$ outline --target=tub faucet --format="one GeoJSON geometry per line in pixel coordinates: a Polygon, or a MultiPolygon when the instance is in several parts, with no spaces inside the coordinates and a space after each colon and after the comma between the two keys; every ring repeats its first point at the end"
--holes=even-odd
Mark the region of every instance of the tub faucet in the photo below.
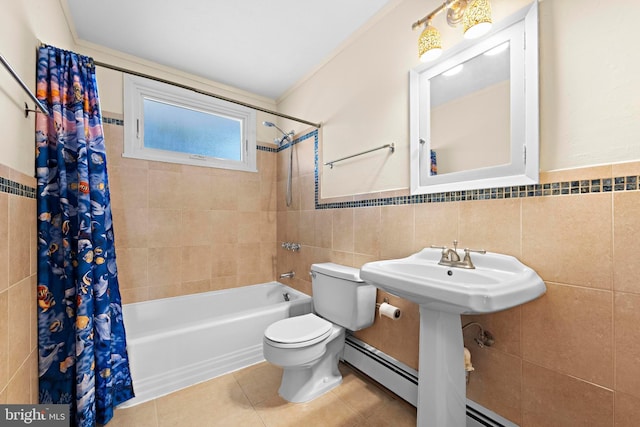
{"type": "Polygon", "coordinates": [[[294,278],[295,276],[295,272],[293,271],[289,271],[291,272],[288,272],[280,274],[279,278],[283,279],[286,278],[294,278]]]}

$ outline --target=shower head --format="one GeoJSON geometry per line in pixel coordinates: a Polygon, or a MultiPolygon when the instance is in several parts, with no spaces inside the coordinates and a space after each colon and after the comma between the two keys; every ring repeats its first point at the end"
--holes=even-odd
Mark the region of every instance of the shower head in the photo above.
{"type": "Polygon", "coordinates": [[[295,134],[293,130],[289,132],[288,133],[284,131],[272,122],[267,121],[263,121],[262,124],[267,127],[274,127],[278,130],[283,134],[283,138],[275,138],[274,140],[278,145],[282,145],[282,144],[285,139],[289,141],[291,141],[291,137],[295,134]]]}

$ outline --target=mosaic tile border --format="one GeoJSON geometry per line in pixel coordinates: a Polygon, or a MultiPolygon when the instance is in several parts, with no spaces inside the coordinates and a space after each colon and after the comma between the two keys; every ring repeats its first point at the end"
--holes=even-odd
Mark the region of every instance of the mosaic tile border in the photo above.
{"type": "Polygon", "coordinates": [[[314,138],[314,162],[315,166],[314,181],[314,197],[316,209],[334,209],[379,206],[401,205],[425,203],[435,203],[480,200],[505,199],[556,196],[597,193],[628,191],[639,191],[640,175],[584,180],[566,181],[531,185],[513,186],[439,193],[377,198],[354,201],[319,203],[319,162],[318,131],[314,130],[300,139],[314,138]]]}
{"type": "Polygon", "coordinates": [[[124,124],[124,120],[120,119],[113,118],[107,117],[103,117],[102,120],[103,120],[103,124],[112,124],[120,126],[123,126],[124,124]]]}
{"type": "Polygon", "coordinates": [[[0,193],[6,193],[29,198],[34,199],[36,198],[36,188],[32,187],[16,182],[4,177],[0,177],[0,193]]]}

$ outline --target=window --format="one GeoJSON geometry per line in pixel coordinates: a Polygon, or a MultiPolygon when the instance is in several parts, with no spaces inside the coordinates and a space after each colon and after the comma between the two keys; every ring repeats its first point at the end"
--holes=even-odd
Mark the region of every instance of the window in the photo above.
{"type": "Polygon", "coordinates": [[[125,115],[125,133],[124,156],[141,159],[247,171],[256,171],[256,113],[252,109],[175,86],[136,76],[124,75],[125,115]]]}

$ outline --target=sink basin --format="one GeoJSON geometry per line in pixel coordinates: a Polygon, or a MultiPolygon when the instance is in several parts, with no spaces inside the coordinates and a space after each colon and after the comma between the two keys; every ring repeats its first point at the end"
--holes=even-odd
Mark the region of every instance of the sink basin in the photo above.
{"type": "Polygon", "coordinates": [[[428,309],[459,314],[474,314],[489,313],[504,310],[532,300],[544,294],[546,290],[545,284],[536,272],[511,256],[494,253],[472,254],[475,269],[467,269],[438,265],[441,255],[441,249],[427,248],[407,258],[366,263],[361,269],[360,278],[383,290],[416,303],[428,309]]]}
{"type": "Polygon", "coordinates": [[[420,342],[417,427],[445,426],[450,427],[464,427],[466,423],[466,391],[461,314],[477,314],[501,311],[530,301],[544,294],[546,290],[544,282],[534,271],[513,257],[495,253],[471,254],[476,268],[472,269],[438,265],[442,255],[441,249],[428,248],[406,258],[373,262],[363,265],[360,271],[360,277],[380,289],[419,304],[420,310],[420,342]]]}

